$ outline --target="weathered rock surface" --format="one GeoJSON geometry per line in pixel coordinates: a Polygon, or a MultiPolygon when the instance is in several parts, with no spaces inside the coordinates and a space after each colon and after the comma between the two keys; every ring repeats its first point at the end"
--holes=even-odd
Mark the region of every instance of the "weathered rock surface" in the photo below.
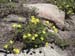
{"type": "Polygon", "coordinates": [[[0,48],[3,48],[3,45],[7,43],[11,38],[12,40],[13,35],[12,37],[12,33],[10,33],[12,29],[11,25],[9,23],[1,22],[0,23],[0,48]]]}
{"type": "MultiPolygon", "coordinates": [[[[0,44],[2,44],[2,46],[0,45],[1,46],[1,49],[3,47],[4,44],[6,44],[9,40],[12,39],[13,35],[12,33],[10,33],[12,29],[11,25],[12,25],[12,23],[14,23],[14,20],[16,24],[18,21],[20,22],[25,22],[26,19],[25,17],[21,17],[21,16],[13,15],[13,14],[9,15],[6,17],[7,20],[5,20],[5,18],[2,20],[2,22],[0,22],[0,28],[1,30],[0,31],[1,31],[1,35],[0,36],[2,36],[2,37],[0,37],[0,38],[3,38],[0,40],[0,44]],[[19,21],[20,19],[19,18],[21,18],[21,21],[19,21]],[[5,43],[3,44],[3,43],[5,43]],[[4,37],[4,38],[3,37],[4,37]]],[[[60,49],[58,46],[57,48],[55,46],[53,46],[54,47],[53,49],[50,47],[51,45],[49,47],[42,47],[42,48],[34,49],[34,50],[32,50],[27,54],[26,53],[21,53],[19,55],[15,55],[15,54],[7,54],[7,56],[14,56],[15,55],[15,56],[23,56],[25,54],[25,56],[31,56],[30,54],[32,53],[32,56],[50,56],[51,55],[51,56],[69,56],[67,55],[67,52],[64,51],[60,49]],[[36,53],[35,54],[31,52],[35,51],[36,53]],[[40,50],[42,51],[42,53],[39,53],[40,50]],[[64,54],[64,55],[63,55],[64,54]]],[[[5,54],[2,54],[2,53],[0,54],[1,56],[4,56],[5,54]]]]}
{"type": "Polygon", "coordinates": [[[31,9],[36,8],[36,13],[38,13],[38,17],[44,18],[48,20],[53,21],[57,26],[58,27],[61,29],[64,27],[64,21],[65,13],[64,12],[59,10],[57,6],[50,4],[23,4],[23,7],[27,7],[31,9]]]}
{"type": "Polygon", "coordinates": [[[17,3],[15,4],[12,6],[11,7],[12,4],[3,5],[3,7],[1,7],[0,12],[1,10],[0,15],[0,17],[8,16],[10,14],[19,14],[24,16],[28,16],[28,12],[30,15],[30,13],[33,9],[35,6],[36,10],[36,13],[40,13],[38,15],[38,17],[44,18],[48,20],[52,21],[56,24],[58,28],[63,29],[64,25],[64,21],[65,13],[64,12],[59,10],[57,6],[50,4],[43,3],[37,4],[23,4],[23,7],[20,3],[19,6],[17,3]],[[25,7],[27,7],[31,8],[29,9],[25,7]]]}
{"type": "Polygon", "coordinates": [[[59,34],[61,38],[68,40],[68,42],[70,45],[71,46],[67,48],[67,52],[69,53],[69,56],[75,56],[75,15],[71,15],[73,16],[70,16],[70,18],[66,19],[65,23],[65,27],[64,31],[59,31],[59,34]]]}
{"type": "Polygon", "coordinates": [[[72,15],[74,16],[70,16],[72,17],[65,20],[65,26],[64,31],[59,30],[59,34],[61,37],[62,38],[67,39],[72,38],[70,39],[75,38],[75,15],[72,15]]]}
{"type": "Polygon", "coordinates": [[[49,47],[43,47],[36,49],[29,49],[31,50],[27,53],[26,54],[27,50],[24,50],[24,53],[16,54],[18,55],[14,54],[7,54],[7,56],[68,56],[68,53],[64,50],[63,52],[60,48],[53,46],[54,48],[53,50],[50,46],[52,45],[47,46],[49,47]],[[41,51],[41,52],[40,53],[40,51],[41,51]]]}
{"type": "Polygon", "coordinates": [[[26,18],[24,17],[12,14],[8,15],[5,19],[4,17],[3,21],[10,22],[17,22],[15,23],[19,22],[22,22],[23,24],[26,20],[26,18]]]}
{"type": "Polygon", "coordinates": [[[66,18],[65,25],[65,29],[69,31],[75,31],[75,15],[70,16],[70,20],[69,17],[67,20],[66,18]]]}

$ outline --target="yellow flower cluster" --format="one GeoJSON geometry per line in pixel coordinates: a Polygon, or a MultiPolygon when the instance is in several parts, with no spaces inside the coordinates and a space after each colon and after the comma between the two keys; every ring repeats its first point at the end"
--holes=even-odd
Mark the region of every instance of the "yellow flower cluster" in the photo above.
{"type": "Polygon", "coordinates": [[[47,48],[49,43],[47,42],[46,42],[45,45],[47,48]]]}
{"type": "Polygon", "coordinates": [[[4,49],[8,49],[10,45],[14,43],[14,41],[12,40],[10,40],[9,43],[4,45],[4,49]]]}
{"type": "MultiPolygon", "coordinates": [[[[54,32],[55,33],[59,32],[58,31],[58,30],[54,25],[54,24],[48,21],[45,21],[46,24],[50,25],[50,27],[54,32]]],[[[47,33],[44,31],[43,31],[42,30],[43,34],[47,33]]]]}
{"type": "Polygon", "coordinates": [[[26,34],[24,34],[23,37],[23,39],[27,38],[26,34]]]}
{"type": "Polygon", "coordinates": [[[46,24],[49,24],[49,21],[45,21],[46,24]]]}
{"type": "Polygon", "coordinates": [[[6,44],[5,46],[4,44],[4,49],[8,49],[8,44],[6,44]]]}
{"type": "Polygon", "coordinates": [[[41,32],[44,34],[46,34],[46,31],[44,30],[41,32]]]}
{"type": "Polygon", "coordinates": [[[35,37],[38,37],[38,34],[34,34],[35,37]]]}
{"type": "Polygon", "coordinates": [[[34,17],[35,16],[31,16],[31,22],[35,24],[39,23],[41,21],[39,19],[34,17]]]}
{"type": "Polygon", "coordinates": [[[24,34],[23,36],[23,40],[24,39],[28,37],[31,37],[32,36],[29,32],[28,34],[24,34]]]}
{"type": "Polygon", "coordinates": [[[29,33],[26,35],[29,37],[31,37],[31,34],[29,33]]]}
{"type": "Polygon", "coordinates": [[[14,28],[22,28],[22,25],[20,24],[15,23],[11,26],[14,28]]]}
{"type": "Polygon", "coordinates": [[[38,34],[34,34],[34,35],[29,33],[28,34],[24,34],[23,36],[23,40],[24,39],[28,37],[31,37],[32,40],[35,40],[36,37],[38,37],[38,34]]]}
{"type": "Polygon", "coordinates": [[[35,40],[36,37],[38,37],[38,34],[34,34],[32,37],[32,40],[35,40]]]}
{"type": "Polygon", "coordinates": [[[12,40],[10,40],[9,43],[12,44],[15,42],[12,40]]]}
{"type": "Polygon", "coordinates": [[[35,37],[33,35],[32,40],[35,40],[35,37]]]}
{"type": "Polygon", "coordinates": [[[14,48],[13,51],[15,54],[19,54],[20,53],[20,49],[16,48],[14,48]]]}
{"type": "Polygon", "coordinates": [[[58,29],[54,26],[52,28],[54,32],[54,33],[58,33],[58,29]]]}
{"type": "Polygon", "coordinates": [[[44,37],[39,38],[43,41],[44,39],[44,37]]]}

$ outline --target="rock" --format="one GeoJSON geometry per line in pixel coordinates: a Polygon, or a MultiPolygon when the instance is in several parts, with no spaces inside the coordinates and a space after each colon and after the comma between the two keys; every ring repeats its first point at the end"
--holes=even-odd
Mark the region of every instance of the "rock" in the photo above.
{"type": "Polygon", "coordinates": [[[61,29],[64,27],[64,21],[65,13],[64,12],[59,10],[57,6],[50,4],[40,3],[42,4],[23,4],[23,7],[27,7],[31,9],[36,8],[36,13],[38,13],[38,17],[44,18],[48,20],[53,21],[57,26],[58,27],[61,29]]]}
{"type": "Polygon", "coordinates": [[[5,56],[5,53],[0,53],[0,56],[5,56]]]}
{"type": "Polygon", "coordinates": [[[75,31],[75,15],[70,16],[71,19],[67,18],[69,19],[66,19],[65,24],[65,30],[74,31],[75,31]]]}
{"type": "Polygon", "coordinates": [[[50,46],[52,45],[47,46],[49,47],[42,47],[35,49],[30,49],[29,53],[27,53],[26,54],[27,50],[23,50],[26,52],[18,54],[17,55],[13,54],[9,54],[6,56],[12,56],[10,55],[15,56],[68,56],[67,52],[64,50],[64,51],[59,48],[55,46],[54,45],[54,49],[53,50],[50,46]],[[35,52],[35,53],[34,54],[34,52],[35,52]]]}
{"type": "Polygon", "coordinates": [[[12,29],[11,25],[8,23],[0,22],[0,48],[3,48],[4,44],[5,44],[11,39],[12,39],[13,34],[11,33],[10,33],[12,29]]]}
{"type": "Polygon", "coordinates": [[[24,17],[12,14],[8,15],[6,18],[5,17],[3,21],[10,22],[23,22],[23,24],[26,20],[26,18],[24,17]]]}
{"type": "Polygon", "coordinates": [[[70,46],[71,44],[74,44],[75,45],[74,43],[75,43],[74,41],[75,41],[75,31],[59,31],[59,34],[58,34],[60,36],[61,39],[64,39],[69,41],[70,46]],[[74,42],[74,43],[73,43],[74,42]]]}
{"type": "Polygon", "coordinates": [[[16,14],[20,13],[20,15],[22,11],[23,11],[21,7],[22,7],[21,4],[17,3],[7,3],[3,4],[0,4],[0,18],[4,18],[4,17],[9,15],[10,14],[16,14]]]}
{"type": "Polygon", "coordinates": [[[17,56],[14,54],[7,54],[7,56],[17,56]]]}
{"type": "Polygon", "coordinates": [[[62,39],[67,39],[71,37],[71,34],[67,31],[63,31],[59,30],[59,34],[62,39]]]}
{"type": "Polygon", "coordinates": [[[69,56],[75,56],[75,15],[71,15],[69,19],[68,17],[65,21],[65,27],[64,31],[59,30],[61,31],[59,31],[59,36],[63,39],[67,40],[68,44],[69,42],[69,47],[66,48],[67,52],[68,52],[69,56]]]}

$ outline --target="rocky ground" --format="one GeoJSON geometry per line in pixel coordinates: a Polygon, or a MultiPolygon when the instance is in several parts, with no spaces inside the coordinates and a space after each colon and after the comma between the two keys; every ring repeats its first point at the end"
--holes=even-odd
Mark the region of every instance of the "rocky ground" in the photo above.
{"type": "Polygon", "coordinates": [[[43,47],[36,49],[30,49],[29,53],[28,50],[25,50],[19,54],[15,55],[17,54],[7,54],[1,53],[0,55],[3,56],[5,55],[10,56],[51,56],[49,55],[54,56],[67,56],[69,54],[65,53],[67,51],[65,50],[63,51],[59,48],[55,46],[53,45],[55,44],[49,44],[49,46],[47,47],[43,47]],[[52,47],[53,47],[53,48],[52,49],[52,47]]]}
{"type": "Polygon", "coordinates": [[[4,53],[2,52],[4,52],[3,47],[3,45],[7,43],[7,42],[15,36],[12,34],[12,30],[13,30],[11,26],[13,23],[17,23],[20,22],[25,23],[26,21],[27,16],[30,16],[30,14],[35,6],[36,10],[37,8],[36,13],[40,13],[36,16],[44,20],[48,20],[53,22],[57,27],[59,30],[58,35],[61,39],[65,39],[68,40],[69,44],[70,44],[69,47],[68,47],[64,50],[63,50],[57,46],[53,44],[51,44],[47,47],[43,47],[36,49],[32,49],[28,52],[30,53],[26,53],[27,50],[24,51],[24,54],[23,52],[18,55],[12,54],[8,54],[6,55],[8,56],[12,55],[10,56],[75,56],[75,15],[71,15],[69,18],[65,18],[65,12],[62,11],[58,9],[59,8],[55,5],[44,3],[46,2],[42,0],[40,1],[41,0],[37,1],[37,0],[29,2],[29,0],[26,1],[26,4],[22,2],[20,1],[15,0],[17,1],[15,2],[19,2],[24,4],[22,4],[14,3],[12,7],[11,5],[12,3],[5,5],[7,4],[2,5],[1,3],[0,6],[0,50],[1,48],[0,52],[1,52],[0,56],[3,56],[7,54],[4,53]],[[23,18],[22,19],[22,20],[19,21],[19,17],[23,18]],[[38,53],[40,52],[42,51],[42,53],[38,53]],[[39,4],[36,4],[37,3],[39,4]],[[9,5],[11,6],[8,6],[9,5]]]}

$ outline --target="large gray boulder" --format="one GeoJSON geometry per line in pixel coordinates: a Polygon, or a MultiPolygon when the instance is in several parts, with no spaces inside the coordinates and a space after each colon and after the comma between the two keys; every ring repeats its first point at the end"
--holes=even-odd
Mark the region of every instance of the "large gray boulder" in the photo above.
{"type": "Polygon", "coordinates": [[[64,27],[64,23],[65,13],[64,12],[59,10],[57,6],[50,4],[40,3],[42,4],[23,4],[23,7],[27,7],[31,9],[36,8],[36,13],[38,13],[38,17],[44,18],[48,20],[53,21],[57,26],[58,27],[61,29],[64,27]]]}

